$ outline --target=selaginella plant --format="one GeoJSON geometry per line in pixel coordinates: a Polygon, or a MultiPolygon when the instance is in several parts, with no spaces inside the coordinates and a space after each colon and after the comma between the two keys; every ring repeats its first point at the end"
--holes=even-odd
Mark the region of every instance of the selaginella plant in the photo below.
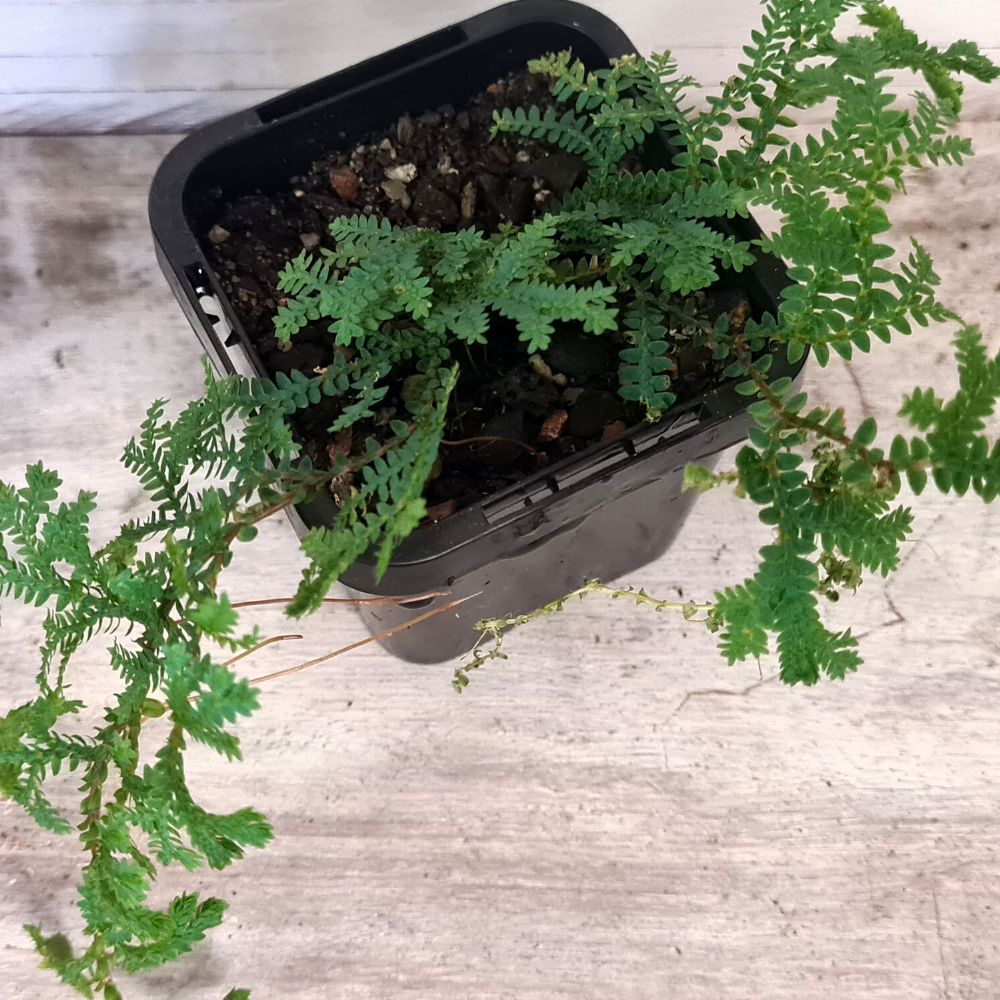
{"type": "MultiPolygon", "coordinates": [[[[254,808],[216,815],[194,800],[185,781],[185,748],[198,741],[232,760],[241,754],[231,725],[257,708],[256,691],[233,664],[269,641],[239,627],[238,611],[218,585],[237,542],[250,542],[260,521],[339,483],[337,521],[302,540],[308,564],[287,613],[299,617],[316,609],[345,568],[374,548],[381,572],[399,541],[419,525],[464,346],[488,343],[495,314],[514,323],[527,355],[545,351],[557,323],[574,324],[592,336],[621,331],[620,393],[655,420],[670,409],[680,330],[746,395],[753,424],[732,471],[687,470],[689,489],[732,485],[774,530],[755,574],[700,604],[671,602],[589,580],[576,593],[606,592],[682,613],[716,631],[729,664],[777,650],[781,679],[791,684],[843,677],[860,664],[855,637],[825,627],[819,606],[858,586],[865,573],[891,573],[911,526],[910,510],[900,502],[903,484],[993,500],[1000,491],[1000,447],[983,432],[1000,394],[1000,357],[989,358],[981,334],[937,300],[933,261],[917,242],[901,258],[887,242],[888,206],[908,172],[930,163],[961,163],[971,145],[955,134],[963,74],[989,81],[999,72],[969,41],[938,49],[919,40],[891,8],[873,0],[771,0],[736,72],[698,110],[691,106],[691,86],[668,56],[628,57],[591,72],[568,53],[545,56],[530,67],[550,79],[556,107],[505,110],[494,129],[554,144],[586,162],[587,178],[539,219],[490,234],[402,229],[368,217],[340,218],[330,226],[336,249],[294,259],[283,272],[276,331],[287,342],[306,324],[326,320],[341,350],[327,370],[263,381],[207,378],[205,395],[171,421],[158,401],[123,456],[155,504],[150,516],[124,524],[115,539],[95,550],[87,531],[94,493],[58,504],[59,477],[39,464],[28,468],[23,486],[0,485],[0,592],[46,609],[38,696],[0,719],[0,787],[45,829],[79,835],[85,860],[78,898],[88,944],[77,955],[64,938],[28,928],[46,966],[83,996],[118,997],[113,974],[151,968],[183,954],[221,920],[225,903],[186,892],[158,911],[147,900],[160,865],[221,868],[271,839],[270,825],[254,808]],[[810,352],[819,366],[932,323],[951,326],[960,382],[951,397],[917,388],[901,404],[912,431],[881,445],[873,418],[848,428],[842,410],[814,406],[788,378],[769,378],[771,359],[781,350],[794,363],[810,352]],[[287,419],[326,396],[341,404],[332,432],[365,426],[393,380],[406,375],[406,417],[320,470],[301,455],[287,419]],[[785,259],[791,279],[776,315],[726,314],[709,324],[684,311],[685,298],[765,254],[785,259]],[[70,658],[85,643],[107,633],[109,665],[120,681],[89,735],[68,735],[66,717],[85,711],[67,692],[70,658]],[[78,773],[83,800],[74,822],[51,805],[43,785],[64,768],[78,773]],[[757,207],[772,209],[780,223],[760,240],[742,241],[716,223],[757,207]],[[907,102],[892,90],[895,70],[919,73],[928,87],[907,102]],[[817,107],[829,112],[822,127],[797,129],[795,115],[817,107]],[[862,27],[848,37],[834,30],[847,12],[857,13],[862,27]]],[[[559,600],[533,614],[480,623],[485,643],[455,675],[459,691],[468,683],[468,670],[497,655],[506,629],[561,606],[559,600]]]]}

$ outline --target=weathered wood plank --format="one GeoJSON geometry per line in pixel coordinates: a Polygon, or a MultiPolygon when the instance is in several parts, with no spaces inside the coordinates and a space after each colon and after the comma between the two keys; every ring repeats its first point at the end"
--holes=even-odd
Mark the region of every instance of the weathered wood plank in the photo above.
{"type": "MultiPolygon", "coordinates": [[[[39,133],[181,131],[247,106],[494,6],[491,0],[449,0],[427,6],[390,0],[371,5],[323,0],[162,0],[123,3],[119,0],[0,0],[0,19],[5,26],[0,46],[0,131],[39,133]]],[[[757,0],[725,0],[712,5],[711,16],[700,16],[692,5],[644,0],[593,0],[592,5],[615,19],[644,50],[673,48],[684,70],[708,85],[728,77],[741,57],[740,48],[760,13],[757,0]]],[[[959,34],[974,38],[1000,58],[1000,21],[982,0],[962,0],[945,6],[926,0],[911,0],[902,6],[910,22],[932,40],[947,41],[959,34]]]]}
{"type": "MultiPolygon", "coordinates": [[[[1000,992],[1000,864],[996,833],[1000,810],[999,511],[930,496],[918,501],[918,532],[900,573],[884,586],[870,580],[837,614],[858,624],[868,664],[845,684],[790,691],[774,682],[774,664],[726,670],[707,636],[675,621],[590,600],[510,640],[510,663],[482,672],[461,699],[449,687],[450,666],[414,668],[371,649],[264,689],[262,711],[243,728],[245,764],[195,754],[189,770],[196,792],[212,807],[265,806],[278,830],[275,846],[226,872],[163,880],[158,893],[194,883],[232,902],[227,924],[184,961],[126,989],[129,1000],[216,1000],[233,984],[255,985],[263,997],[454,1000],[462,998],[768,1000],[993,1000],[1000,992]]],[[[153,396],[190,399],[201,384],[196,344],[156,269],[145,224],[145,187],[172,138],[0,139],[0,367],[0,479],[11,480],[40,455],[64,474],[68,488],[99,487],[98,537],[144,500],[114,458],[153,396]]],[[[915,234],[937,254],[945,300],[988,328],[994,345],[1000,235],[1000,132],[995,124],[972,128],[983,153],[963,177],[944,170],[915,183],[900,210],[899,245],[915,234]]],[[[59,995],[48,973],[39,971],[19,926],[28,920],[74,934],[75,844],[41,834],[13,808],[0,807],[0,978],[10,999],[59,995]]],[[[748,572],[763,531],[748,507],[720,493],[701,500],[673,551],[634,578],[652,592],[702,596],[748,572]]],[[[891,432],[900,393],[946,372],[948,344],[940,331],[919,331],[890,355],[878,349],[851,374],[838,362],[808,380],[820,398],[845,398],[851,413],[873,412],[891,432]]],[[[277,520],[240,554],[224,583],[234,598],[288,592],[300,567],[290,527],[277,520]]],[[[3,602],[0,699],[6,708],[30,691],[39,616],[3,602]]],[[[362,635],[354,615],[337,613],[307,624],[305,641],[275,647],[254,669],[275,669],[362,635]]],[[[79,660],[77,696],[97,705],[113,680],[95,643],[79,660]]],[[[78,794],[69,780],[55,798],[71,808],[78,794]]],[[[284,628],[274,612],[259,617],[266,634],[284,628]]]]}

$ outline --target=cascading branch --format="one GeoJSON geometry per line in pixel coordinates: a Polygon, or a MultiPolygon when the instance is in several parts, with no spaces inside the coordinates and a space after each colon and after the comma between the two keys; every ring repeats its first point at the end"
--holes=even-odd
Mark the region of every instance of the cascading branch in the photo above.
{"type": "MultiPolygon", "coordinates": [[[[423,514],[422,488],[438,447],[443,412],[440,404],[455,376],[450,368],[428,372],[425,396],[415,401],[413,420],[398,422],[390,445],[369,444],[361,456],[340,456],[325,470],[314,469],[295,444],[285,418],[312,402],[347,391],[361,379],[355,362],[340,362],[318,377],[280,376],[276,384],[207,377],[205,395],[168,421],[162,401],[152,404],[138,436],[126,446],[123,459],[157,506],[150,516],[124,524],[115,538],[95,552],[88,530],[96,495],[86,492],[57,505],[60,477],[39,464],[28,467],[22,488],[0,482],[0,593],[46,610],[37,697],[0,717],[0,792],[26,810],[41,827],[61,835],[77,832],[85,857],[78,902],[90,944],[76,955],[65,937],[27,928],[47,967],[83,996],[119,997],[114,970],[132,973],[152,968],[185,953],[223,918],[226,902],[182,893],[161,911],[146,904],[159,865],[221,869],[272,839],[265,816],[250,807],[219,815],[196,802],[187,787],[183,757],[190,742],[202,743],[231,761],[242,756],[232,725],[258,708],[256,689],[203,649],[208,642],[239,657],[266,644],[255,631],[240,633],[237,611],[218,587],[219,574],[231,561],[233,544],[253,540],[258,522],[304,500],[349,471],[360,476],[352,524],[313,534],[303,545],[310,559],[290,610],[301,615],[321,604],[331,565],[348,565],[374,544],[387,551],[423,514]],[[85,707],[67,696],[66,670],[74,653],[98,635],[111,637],[106,653],[116,688],[90,736],[64,735],[59,724],[85,707]],[[43,786],[63,770],[80,774],[81,810],[73,823],[53,806],[43,786]],[[140,748],[154,761],[139,768],[140,748]],[[380,499],[371,509],[361,509],[372,495],[380,499]]],[[[234,989],[228,1000],[249,995],[234,989]]]]}
{"type": "MultiPolygon", "coordinates": [[[[784,290],[777,317],[750,318],[738,329],[712,331],[715,356],[729,362],[725,372],[749,398],[753,425],[732,474],[689,468],[687,486],[702,489],[729,482],[760,508],[760,519],[775,530],[753,578],[720,591],[702,621],[720,636],[721,650],[729,663],[777,650],[784,682],[814,684],[822,675],[841,679],[861,663],[851,631],[833,633],[821,621],[819,602],[858,588],[864,571],[886,575],[898,565],[900,545],[911,529],[911,512],[897,502],[904,477],[918,495],[931,477],[938,489],[994,500],[1000,490],[1000,446],[982,433],[1000,395],[1000,357],[988,358],[980,332],[937,301],[933,260],[916,240],[903,260],[882,238],[892,227],[885,207],[903,187],[904,172],[931,164],[961,164],[972,144],[951,132],[960,112],[961,74],[992,81],[999,72],[969,41],[959,41],[942,50],[920,41],[891,8],[873,0],[773,1],[744,51],[747,59],[700,113],[686,105],[690,80],[680,78],[670,56],[627,57],[592,73],[566,52],[532,62],[530,68],[551,78],[554,96],[569,110],[498,114],[496,128],[550,141],[585,158],[591,170],[586,182],[564,200],[557,227],[631,270],[625,283],[645,309],[625,314],[634,345],[623,352],[623,393],[652,405],[669,398],[659,306],[667,292],[703,287],[715,278],[716,260],[736,268],[761,251],[785,259],[792,284],[784,290]],[[917,389],[900,410],[921,434],[893,439],[888,454],[876,446],[876,421],[868,417],[849,433],[842,411],[815,407],[786,379],[769,381],[770,353],[782,347],[793,364],[809,349],[822,367],[833,352],[845,359],[933,321],[952,325],[961,387],[948,402],[917,389]],[[713,217],[742,215],[759,205],[774,210],[780,220],[774,231],[749,247],[737,246],[735,261],[712,257],[703,234],[713,217]],[[623,176],[618,164],[659,128],[674,146],[673,169],[623,176]],[[893,70],[916,70],[930,87],[905,106],[893,93],[893,70]],[[793,113],[821,105],[833,107],[829,123],[802,134],[793,113]],[[856,10],[867,33],[838,39],[833,29],[848,10],[856,10]]],[[[483,622],[483,636],[495,642],[456,673],[456,687],[465,687],[469,672],[500,652],[499,635],[518,621],[483,622]]]]}
{"type": "Polygon", "coordinates": [[[934,263],[917,242],[903,259],[883,238],[891,227],[886,206],[903,187],[904,172],[932,164],[961,164],[972,146],[952,131],[960,109],[960,75],[992,80],[998,71],[969,41],[935,49],[906,28],[894,10],[874,0],[772,1],[744,50],[747,60],[700,112],[691,105],[692,80],[681,76],[670,55],[628,56],[593,72],[566,52],[532,61],[528,68],[549,78],[558,107],[508,109],[495,115],[495,130],[543,141],[579,156],[587,166],[586,180],[536,223],[488,236],[469,229],[454,234],[402,229],[361,217],[332,224],[339,249],[289,263],[281,282],[290,299],[276,319],[279,336],[289,337],[309,320],[328,319],[339,344],[380,343],[390,319],[426,332],[435,347],[486,341],[491,312],[514,319],[529,352],[545,350],[555,321],[575,321],[594,334],[620,329],[630,342],[621,352],[619,393],[656,419],[672,405],[675,298],[712,285],[723,270],[739,272],[764,252],[786,260],[792,284],[784,290],[778,314],[735,324],[724,314],[714,328],[687,316],[696,347],[710,351],[753,402],[750,444],[739,456],[735,479],[776,532],[753,579],[719,592],[706,624],[720,633],[722,651],[730,662],[765,653],[774,637],[785,681],[815,683],[823,673],[839,679],[861,663],[850,631],[833,635],[821,623],[818,601],[858,587],[862,570],[886,574],[894,568],[911,523],[906,508],[894,507],[903,474],[918,491],[931,475],[937,487],[994,498],[1000,478],[996,454],[967,413],[989,414],[995,401],[988,360],[973,372],[969,345],[979,336],[936,299],[934,263]],[[889,456],[874,446],[877,427],[868,419],[849,435],[841,413],[811,408],[787,381],[768,382],[769,355],[782,347],[793,364],[809,350],[822,367],[834,353],[843,358],[932,322],[957,325],[962,384],[978,397],[935,409],[920,392],[901,411],[921,430],[940,420],[933,438],[894,442],[889,456]],[[755,205],[772,209],[781,220],[773,232],[749,243],[727,234],[716,220],[746,216],[755,205]],[[635,159],[651,137],[665,134],[673,148],[670,167],[637,172],[635,159]],[[895,70],[917,71],[929,86],[907,105],[892,90],[895,70]],[[794,113],[822,105],[832,108],[828,123],[806,132],[796,128],[794,113]],[[853,9],[867,31],[842,39],[834,33],[841,16],[853,9]]]}
{"type": "MultiPolygon", "coordinates": [[[[825,628],[819,605],[857,587],[864,573],[891,573],[912,523],[899,500],[903,483],[994,500],[1000,491],[1000,445],[984,432],[1000,393],[1000,358],[987,355],[981,334],[937,301],[933,261],[918,243],[902,258],[883,240],[891,225],[886,209],[909,169],[942,162],[960,164],[971,146],[952,131],[960,109],[959,75],[992,80],[999,72],[969,41],[935,49],[906,29],[893,9],[873,0],[770,0],[737,71],[699,112],[690,105],[690,87],[669,56],[629,57],[592,72],[564,52],[530,64],[551,79],[559,109],[513,109],[497,115],[494,129],[549,142],[582,158],[586,180],[550,213],[521,228],[443,233],[403,229],[362,217],[334,221],[335,250],[296,258],[283,271],[276,332],[286,342],[307,324],[326,319],[341,351],[326,371],[263,382],[207,379],[205,396],[171,421],[158,401],[123,456],[156,507],[95,552],[88,533],[94,493],[58,504],[59,477],[39,464],[28,468],[23,486],[0,484],[0,594],[46,609],[37,697],[0,718],[0,790],[48,830],[79,835],[85,860],[78,899],[88,943],[77,955],[64,937],[27,928],[46,965],[81,996],[118,998],[115,971],[140,972],[185,953],[222,919],[225,903],[184,892],[160,911],[147,904],[159,865],[223,868],[272,836],[265,817],[250,807],[218,815],[195,801],[185,780],[184,754],[194,740],[233,760],[241,754],[232,724],[257,709],[256,691],[232,669],[236,658],[267,643],[245,631],[218,581],[236,543],[252,541],[258,522],[348,478],[335,523],[302,540],[308,563],[288,613],[306,615],[357,557],[374,549],[380,568],[426,512],[422,493],[437,454],[461,348],[488,341],[494,314],[513,321],[528,353],[545,350],[557,322],[575,323],[593,335],[621,331],[620,393],[655,419],[671,407],[677,300],[770,252],[787,260],[792,279],[777,314],[706,326],[684,318],[696,346],[712,352],[748,400],[753,427],[732,471],[717,474],[691,466],[685,479],[691,489],[733,484],[775,531],[755,575],[702,603],[676,603],[590,581],[573,594],[605,593],[702,621],[716,633],[729,663],[777,649],[782,679],[792,684],[842,677],[860,664],[855,637],[825,628]],[[949,398],[917,388],[900,409],[914,431],[880,448],[873,418],[848,429],[842,411],[813,406],[787,379],[769,379],[769,357],[782,348],[794,363],[809,349],[821,366],[934,321],[952,326],[960,385],[949,398]],[[391,423],[392,437],[317,469],[299,454],[286,418],[326,396],[339,402],[335,434],[370,419],[400,371],[410,372],[407,419],[391,423]],[[63,723],[86,708],[68,695],[67,670],[76,651],[95,637],[108,638],[107,659],[118,684],[89,736],[68,735],[63,723]],[[760,241],[740,241],[715,224],[757,207],[774,209],[780,223],[760,241]],[[64,769],[80,774],[81,810],[71,823],[51,802],[44,785],[64,769]],[[664,133],[674,148],[667,167],[633,170],[650,138],[664,133]],[[930,90],[900,104],[891,89],[895,69],[920,73],[930,90]],[[795,128],[794,113],[822,105],[833,109],[828,123],[807,133],[795,128]],[[847,11],[858,12],[863,31],[843,39],[834,29],[847,11]],[[222,662],[205,651],[208,641],[234,655],[222,662]]],[[[460,691],[474,668],[498,655],[505,630],[562,606],[558,600],[533,614],[481,623],[486,645],[455,676],[460,691]]]]}

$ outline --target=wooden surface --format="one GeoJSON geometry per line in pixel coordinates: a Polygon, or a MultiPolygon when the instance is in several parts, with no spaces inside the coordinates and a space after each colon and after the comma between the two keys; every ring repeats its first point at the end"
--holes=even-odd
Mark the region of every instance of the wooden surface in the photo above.
{"type": "MultiPolygon", "coordinates": [[[[0,0],[0,132],[178,131],[273,97],[279,92],[340,69],[399,44],[495,6],[497,0],[439,0],[425,4],[402,0],[151,0],[0,0]]],[[[759,19],[759,0],[589,0],[590,5],[612,17],[644,51],[672,49],[685,72],[709,85],[729,77],[740,58],[749,27],[759,19]]],[[[933,42],[947,43],[960,35],[972,38],[1000,57],[1000,18],[996,0],[901,0],[899,7],[910,24],[933,42]]]]}
{"type": "MultiPolygon", "coordinates": [[[[232,902],[225,924],[183,962],[125,986],[129,1000],[219,1000],[231,985],[255,986],[255,997],[312,1000],[570,1000],[994,1000],[1000,993],[1000,653],[997,600],[1000,509],[928,495],[917,503],[917,529],[899,574],[885,585],[869,580],[836,617],[856,624],[867,664],[845,683],[790,690],[776,683],[774,662],[727,669],[706,634],[675,620],[591,599],[510,639],[510,662],[481,672],[461,698],[450,690],[451,666],[419,667],[394,661],[373,648],[263,689],[261,711],[242,728],[245,762],[231,766],[209,754],[191,757],[191,786],[210,808],[264,807],[275,825],[276,843],[223,873],[165,877],[157,895],[196,886],[232,902]]],[[[195,341],[156,268],[145,223],[145,187],[172,138],[0,139],[0,479],[12,480],[38,456],[63,472],[68,488],[99,488],[98,539],[145,501],[115,458],[153,396],[170,396],[177,405],[197,394],[202,376],[195,341]]],[[[979,156],[964,175],[942,170],[912,183],[896,240],[917,234],[937,255],[945,300],[988,328],[994,347],[1000,270],[1000,105],[979,108],[979,156]]],[[[82,861],[73,841],[42,834],[12,806],[0,807],[0,994],[12,1000],[66,995],[37,964],[19,925],[28,921],[73,935],[79,926],[72,888],[82,861]]],[[[720,492],[701,500],[670,554],[634,577],[653,593],[697,599],[747,574],[764,533],[749,507],[720,492]]],[[[946,334],[922,330],[889,357],[881,348],[850,372],[836,360],[820,384],[813,367],[807,378],[818,399],[845,399],[852,414],[875,413],[891,434],[901,391],[942,378],[950,363],[946,334]]],[[[287,594],[300,566],[291,528],[273,520],[223,578],[232,599],[287,594]]],[[[6,602],[0,632],[0,705],[15,705],[31,693],[40,615],[6,602]]],[[[354,614],[336,612],[308,623],[304,641],[283,644],[251,661],[254,673],[287,665],[362,636],[354,614]]],[[[75,663],[76,695],[97,707],[113,679],[95,643],[75,663]]],[[[56,783],[55,800],[71,809],[77,796],[72,782],[56,783]]],[[[284,628],[274,613],[258,618],[267,635],[284,628]]]]}

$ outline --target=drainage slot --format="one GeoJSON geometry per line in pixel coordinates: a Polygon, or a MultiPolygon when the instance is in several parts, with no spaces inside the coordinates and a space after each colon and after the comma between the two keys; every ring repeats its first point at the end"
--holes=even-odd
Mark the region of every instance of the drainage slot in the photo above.
{"type": "Polygon", "coordinates": [[[219,343],[223,346],[234,371],[238,374],[251,379],[260,377],[238,334],[231,326],[226,318],[220,301],[211,291],[203,271],[200,267],[193,267],[186,272],[186,276],[197,298],[198,305],[202,313],[211,326],[219,343]]]}
{"type": "Polygon", "coordinates": [[[495,525],[507,520],[523,511],[549,498],[557,491],[548,483],[538,484],[529,491],[517,490],[497,498],[482,506],[481,510],[488,524],[495,525]]]}
{"type": "Polygon", "coordinates": [[[583,463],[577,468],[572,469],[559,478],[559,488],[564,490],[582,481],[598,476],[603,472],[607,472],[623,463],[629,456],[623,451],[616,450],[595,461],[583,463]]]}

